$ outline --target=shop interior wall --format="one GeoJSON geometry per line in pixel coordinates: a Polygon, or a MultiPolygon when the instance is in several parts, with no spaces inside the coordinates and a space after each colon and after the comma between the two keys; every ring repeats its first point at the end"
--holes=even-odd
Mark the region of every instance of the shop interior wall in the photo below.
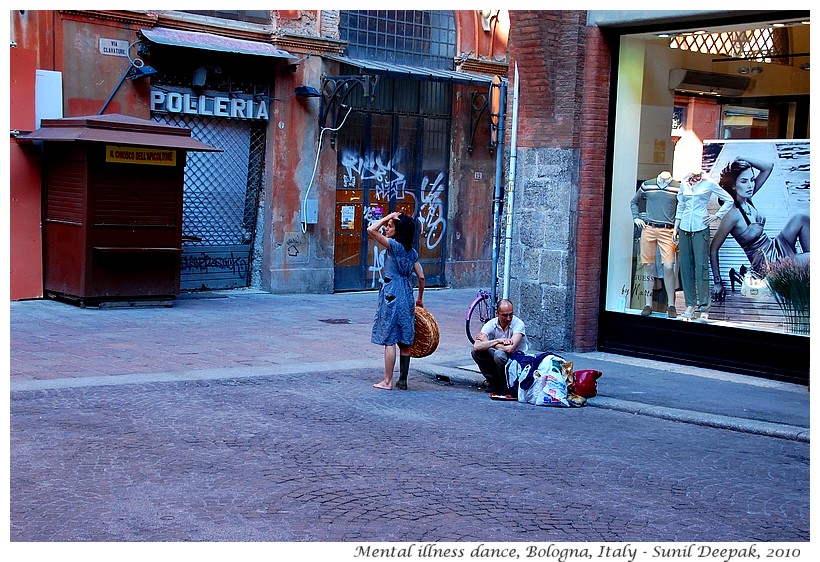
{"type": "MultiPolygon", "coordinates": [[[[642,95],[644,85],[643,74],[645,51],[643,41],[636,38],[624,37],[621,42],[619,54],[617,92],[618,108],[615,115],[615,129],[613,145],[613,162],[609,240],[607,252],[607,256],[618,256],[621,248],[631,248],[633,227],[629,205],[635,190],[640,139],[640,127],[635,127],[635,123],[641,123],[642,95]]],[[[630,286],[631,265],[628,260],[619,259],[610,260],[608,267],[605,307],[608,310],[619,310],[619,299],[625,299],[630,286]]]]}
{"type": "MultiPolygon", "coordinates": [[[[809,92],[809,72],[799,70],[799,64],[809,59],[795,59],[792,65],[743,61],[711,62],[716,58],[727,58],[714,55],[669,48],[669,39],[660,38],[647,40],[644,61],[640,145],[637,167],[639,180],[653,177],[666,168],[679,178],[700,165],[700,154],[691,155],[683,154],[684,162],[674,161],[675,171],[671,169],[674,148],[670,135],[670,125],[675,95],[668,87],[669,70],[676,68],[692,69],[738,76],[742,67],[759,66],[763,72],[753,75],[749,89],[744,93],[744,97],[784,96],[809,92]]],[[[699,141],[713,139],[717,133],[719,111],[712,103],[705,103],[690,114],[690,128],[697,132],[699,141]]],[[[809,25],[789,27],[792,52],[809,52],[809,25]]],[[[695,96],[693,100],[708,99],[695,96]]]]}

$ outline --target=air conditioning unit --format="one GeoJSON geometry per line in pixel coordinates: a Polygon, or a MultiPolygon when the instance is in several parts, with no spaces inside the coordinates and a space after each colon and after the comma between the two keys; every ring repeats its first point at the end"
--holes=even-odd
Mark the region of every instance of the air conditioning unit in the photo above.
{"type": "Polygon", "coordinates": [[[681,92],[721,96],[741,96],[748,88],[752,79],[746,76],[739,76],[687,69],[671,69],[669,76],[669,89],[681,92]]]}

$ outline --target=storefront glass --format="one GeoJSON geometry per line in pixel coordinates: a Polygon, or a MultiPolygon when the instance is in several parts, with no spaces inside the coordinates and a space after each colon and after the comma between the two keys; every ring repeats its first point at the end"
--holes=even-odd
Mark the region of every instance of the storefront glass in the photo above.
{"type": "Polygon", "coordinates": [[[809,108],[809,23],[801,20],[621,36],[618,63],[605,301],[605,309],[610,312],[688,322],[808,336],[810,147],[808,138],[809,108]]]}

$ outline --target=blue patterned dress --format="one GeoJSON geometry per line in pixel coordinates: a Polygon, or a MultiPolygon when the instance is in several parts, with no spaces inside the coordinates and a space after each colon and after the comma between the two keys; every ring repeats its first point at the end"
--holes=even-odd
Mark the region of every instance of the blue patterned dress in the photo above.
{"type": "Polygon", "coordinates": [[[396,239],[388,239],[389,246],[386,251],[383,268],[384,282],[379,292],[378,306],[375,317],[371,340],[375,344],[388,346],[399,343],[411,346],[414,340],[415,308],[415,301],[410,280],[419,253],[413,248],[408,252],[396,239]]]}

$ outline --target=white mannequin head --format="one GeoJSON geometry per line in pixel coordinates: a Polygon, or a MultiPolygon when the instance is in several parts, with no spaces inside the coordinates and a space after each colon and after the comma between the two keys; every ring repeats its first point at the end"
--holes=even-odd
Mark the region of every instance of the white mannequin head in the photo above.
{"type": "Polygon", "coordinates": [[[657,183],[660,187],[664,187],[668,185],[671,181],[672,177],[671,173],[667,171],[662,171],[657,177],[657,183]]]}

